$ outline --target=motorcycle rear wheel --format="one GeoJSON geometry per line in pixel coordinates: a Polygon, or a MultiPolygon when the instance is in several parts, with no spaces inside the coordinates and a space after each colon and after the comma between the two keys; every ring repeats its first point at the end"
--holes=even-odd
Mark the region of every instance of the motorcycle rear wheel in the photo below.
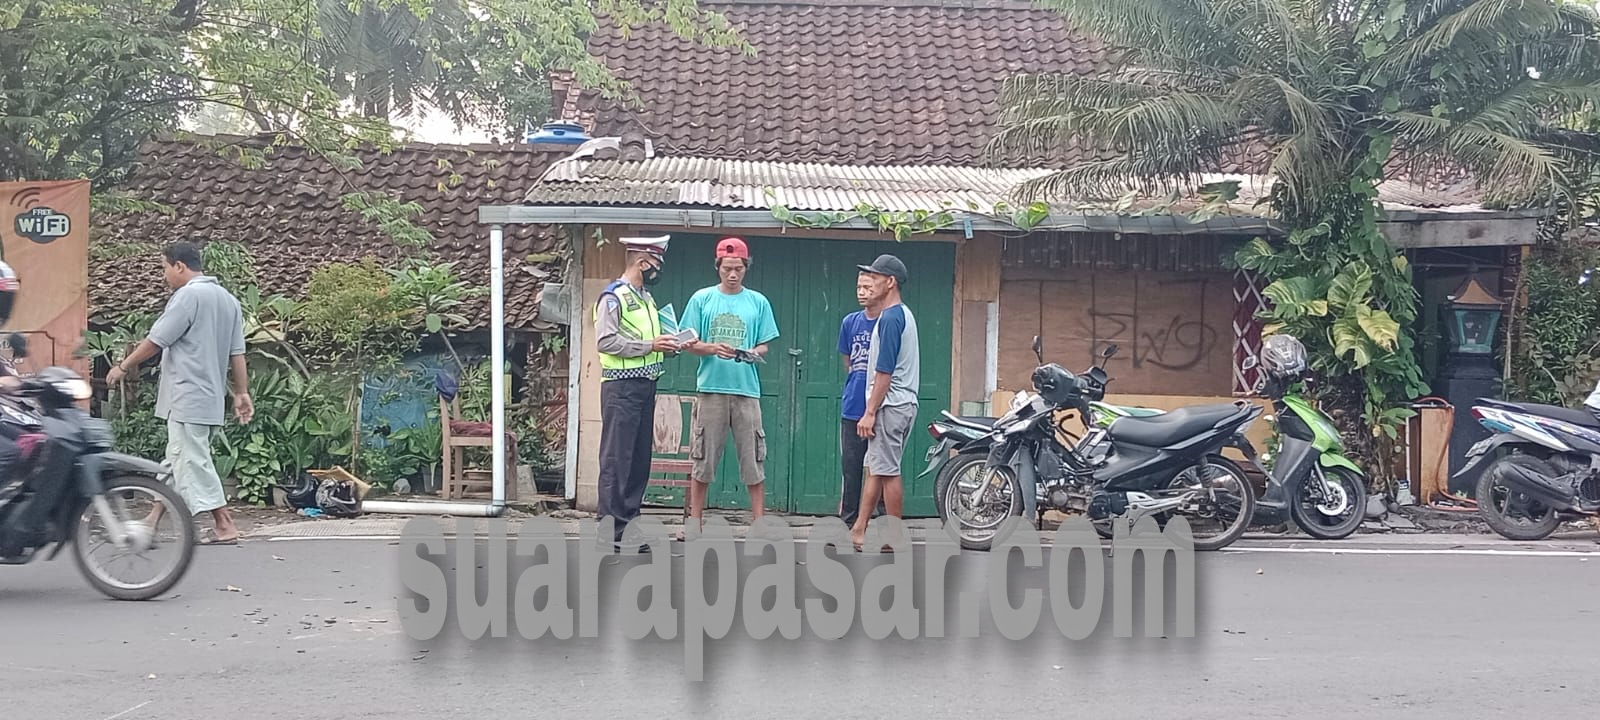
{"type": "MultiPolygon", "coordinates": [[[[89,521],[97,517],[99,513],[93,502],[86,503],[75,523],[73,534],[73,553],[80,572],[95,589],[113,599],[127,601],[144,601],[163,595],[174,587],[186,574],[192,562],[198,539],[195,524],[184,500],[167,484],[139,475],[115,475],[105,482],[105,497],[116,512],[114,497],[120,492],[134,491],[156,496],[165,506],[164,515],[171,515],[179,531],[179,554],[171,568],[149,581],[135,584],[115,582],[103,573],[95,560],[89,557],[89,521]]],[[[142,518],[119,517],[118,521],[123,524],[138,523],[142,518]]]]}
{"type": "Polygon", "coordinates": [[[1523,454],[1511,454],[1497,459],[1482,471],[1478,478],[1475,494],[1479,515],[1498,534],[1513,541],[1532,541],[1545,539],[1559,527],[1561,520],[1556,510],[1530,498],[1526,501],[1536,508],[1543,508],[1543,514],[1520,524],[1505,515],[1495,500],[1497,488],[1506,494],[1517,492],[1505,484],[1497,482],[1501,466],[1507,465],[1520,465],[1523,469],[1550,477],[1557,477],[1561,474],[1544,461],[1532,456],[1523,454]]]}
{"type": "MultiPolygon", "coordinates": [[[[1207,465],[1215,471],[1219,471],[1235,481],[1237,489],[1229,495],[1238,498],[1239,508],[1238,514],[1226,531],[1217,535],[1202,539],[1197,532],[1193,542],[1194,551],[1214,551],[1222,549],[1234,543],[1248,530],[1255,512],[1256,503],[1255,492],[1242,468],[1232,460],[1220,455],[1212,455],[1206,458],[1207,465]]],[[[1190,471],[1190,467],[1174,478],[1174,485],[1183,482],[1184,473],[1190,471]]],[[[1163,513],[1161,528],[1165,528],[1166,522],[1174,513],[1163,513]]]]}

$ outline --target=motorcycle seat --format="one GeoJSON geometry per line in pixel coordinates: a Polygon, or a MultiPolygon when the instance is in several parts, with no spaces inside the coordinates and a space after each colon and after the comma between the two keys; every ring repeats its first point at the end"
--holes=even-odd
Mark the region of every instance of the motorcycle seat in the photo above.
{"type": "Polygon", "coordinates": [[[1559,406],[1529,403],[1515,403],[1497,401],[1489,404],[1513,411],[1560,421],[1587,428],[1600,429],[1600,420],[1588,411],[1580,409],[1573,409],[1559,406]]]}
{"type": "Polygon", "coordinates": [[[992,429],[998,418],[971,416],[961,416],[957,418],[963,422],[971,425],[980,426],[985,428],[992,429]]]}
{"type": "Polygon", "coordinates": [[[1231,403],[1185,407],[1162,414],[1143,417],[1122,417],[1113,422],[1108,431],[1109,437],[1114,441],[1149,447],[1166,447],[1210,429],[1220,421],[1242,412],[1241,406],[1231,403]]]}

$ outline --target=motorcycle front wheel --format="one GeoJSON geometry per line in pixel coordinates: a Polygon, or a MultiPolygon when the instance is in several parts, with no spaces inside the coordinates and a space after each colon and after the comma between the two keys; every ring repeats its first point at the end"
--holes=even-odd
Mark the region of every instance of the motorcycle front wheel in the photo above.
{"type": "Polygon", "coordinates": [[[962,453],[949,460],[936,477],[935,490],[936,514],[942,519],[947,518],[947,493],[949,486],[959,478],[968,491],[976,488],[977,478],[981,474],[987,458],[987,451],[962,453]]]}
{"type": "Polygon", "coordinates": [[[1320,540],[1336,540],[1345,538],[1356,532],[1365,519],[1367,490],[1360,476],[1344,467],[1333,467],[1325,471],[1328,481],[1326,491],[1333,495],[1318,501],[1314,493],[1314,484],[1321,482],[1317,477],[1309,477],[1300,483],[1296,497],[1291,499],[1289,509],[1293,520],[1307,535],[1320,540]]]}
{"type": "Polygon", "coordinates": [[[165,594],[183,578],[190,566],[197,543],[197,530],[186,504],[174,490],[162,482],[139,475],[118,475],[107,478],[103,499],[127,535],[127,543],[119,548],[110,534],[110,529],[102,527],[98,543],[91,527],[96,520],[102,520],[98,503],[92,501],[85,504],[77,520],[73,541],[74,555],[81,573],[95,589],[116,600],[143,601],[165,594]],[[112,563],[93,556],[94,550],[103,545],[115,553],[143,558],[157,551],[165,551],[173,556],[169,563],[149,579],[141,581],[125,581],[112,576],[109,569],[112,563]],[[167,522],[174,526],[176,536],[172,541],[162,542],[157,537],[157,530],[167,522]],[[152,526],[147,520],[157,506],[161,508],[161,515],[152,526]]]}
{"type": "Polygon", "coordinates": [[[944,484],[942,521],[956,528],[961,548],[978,551],[989,551],[1008,517],[1022,517],[1024,507],[1019,478],[1009,466],[989,468],[981,461],[962,465],[964,472],[951,474],[950,480],[944,484]],[[980,484],[988,485],[974,503],[973,496],[980,484]]]}

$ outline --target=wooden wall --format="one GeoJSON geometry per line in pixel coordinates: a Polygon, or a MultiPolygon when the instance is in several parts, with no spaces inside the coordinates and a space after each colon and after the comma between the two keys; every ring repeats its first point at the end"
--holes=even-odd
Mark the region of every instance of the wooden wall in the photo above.
{"type": "Polygon", "coordinates": [[[1092,364],[1106,344],[1117,344],[1119,353],[1106,365],[1114,392],[1134,395],[1224,397],[1232,396],[1233,331],[1231,322],[1235,306],[1232,274],[1217,261],[1226,244],[1216,238],[1094,235],[1065,236],[1057,235],[1012,240],[1005,250],[1001,272],[999,388],[1014,391],[1027,388],[1037,360],[1031,349],[1032,337],[1041,336],[1046,358],[1076,372],[1092,364]]]}

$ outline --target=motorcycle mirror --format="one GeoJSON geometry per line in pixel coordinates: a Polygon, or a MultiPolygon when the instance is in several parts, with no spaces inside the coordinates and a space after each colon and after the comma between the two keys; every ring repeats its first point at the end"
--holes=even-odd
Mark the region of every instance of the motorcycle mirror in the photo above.
{"type": "Polygon", "coordinates": [[[12,350],[13,357],[20,359],[27,357],[27,341],[26,336],[20,333],[12,333],[6,340],[7,344],[12,350]]]}
{"type": "Polygon", "coordinates": [[[1032,348],[1036,355],[1040,365],[1044,364],[1044,361],[1042,349],[1042,341],[1041,337],[1036,335],[1033,339],[1032,348]]]}
{"type": "Polygon", "coordinates": [[[1104,359],[1109,359],[1117,353],[1119,348],[1116,344],[1110,344],[1102,351],[1101,356],[1104,359]]]}

